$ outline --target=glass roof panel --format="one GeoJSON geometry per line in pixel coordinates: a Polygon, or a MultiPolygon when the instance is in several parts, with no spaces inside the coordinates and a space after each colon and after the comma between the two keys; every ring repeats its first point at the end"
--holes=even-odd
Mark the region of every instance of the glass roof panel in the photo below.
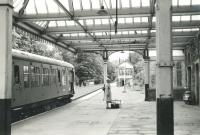
{"type": "Polygon", "coordinates": [[[200,0],[192,0],[192,5],[200,5],[200,0]]]}
{"type": "Polygon", "coordinates": [[[141,20],[142,18],[142,22],[148,22],[148,17],[142,17],[141,20]]]}
{"type": "Polygon", "coordinates": [[[36,14],[35,5],[34,0],[33,0],[29,1],[29,2],[25,10],[25,13],[28,14],[36,14]]]}
{"type": "Polygon", "coordinates": [[[100,25],[101,23],[101,19],[95,19],[95,23],[96,25],[100,25]]]}
{"type": "MultiPolygon", "coordinates": [[[[103,4],[105,9],[110,9],[110,0],[103,0],[103,4]]],[[[96,1],[97,0],[95,0],[95,1],[96,1]]]]}
{"type": "Polygon", "coordinates": [[[183,32],[190,32],[192,30],[190,29],[182,29],[183,32]]]}
{"type": "Polygon", "coordinates": [[[130,6],[129,0],[121,0],[122,6],[122,8],[129,8],[130,6]]]}
{"type": "Polygon", "coordinates": [[[129,31],[129,34],[135,34],[135,31],[129,31]]]}
{"type": "Polygon", "coordinates": [[[172,21],[176,21],[174,22],[180,21],[181,17],[179,16],[172,16],[172,21]]]}
{"type": "Polygon", "coordinates": [[[56,21],[50,21],[48,26],[51,27],[56,27],[57,26],[56,21]]]}
{"type": "MultiPolygon", "coordinates": [[[[69,5],[68,0],[59,0],[63,5],[64,7],[65,5],[65,8],[69,10],[69,5]]],[[[50,0],[48,0],[48,1],[49,1],[50,0]]]]}
{"type": "Polygon", "coordinates": [[[39,14],[46,14],[47,12],[46,3],[45,5],[45,0],[36,0],[35,2],[38,13],[39,14]]]}
{"type": "Polygon", "coordinates": [[[179,5],[181,6],[190,5],[190,0],[179,0],[179,5]]]}
{"type": "Polygon", "coordinates": [[[71,35],[67,33],[68,34],[63,34],[63,36],[68,37],[71,35]]]}
{"type": "Polygon", "coordinates": [[[147,34],[147,30],[142,30],[141,33],[143,34],[147,34]]]}
{"type": "Polygon", "coordinates": [[[199,31],[199,28],[193,28],[190,30],[195,31],[199,31]]]}
{"type": "Polygon", "coordinates": [[[80,0],[73,0],[73,4],[74,10],[80,10],[81,9],[80,6],[80,0]]]}
{"type": "Polygon", "coordinates": [[[86,34],[84,33],[79,33],[79,36],[86,36],[86,34]]]}
{"type": "Polygon", "coordinates": [[[72,33],[71,36],[76,37],[79,35],[76,33],[72,33]]]}
{"type": "Polygon", "coordinates": [[[16,12],[18,12],[21,8],[23,4],[23,1],[21,0],[15,0],[13,3],[15,13],[16,12]]]}
{"type": "Polygon", "coordinates": [[[100,5],[99,0],[94,0],[96,1],[93,0],[92,3],[92,8],[95,9],[100,9],[100,5]]]}
{"type": "Polygon", "coordinates": [[[128,34],[128,31],[122,31],[123,36],[124,35],[128,34]]]}
{"type": "Polygon", "coordinates": [[[177,6],[178,2],[178,0],[172,0],[172,4],[173,6],[177,6]]]}
{"type": "Polygon", "coordinates": [[[141,22],[141,18],[139,17],[134,17],[134,23],[140,23],[141,22]]]}
{"type": "Polygon", "coordinates": [[[125,18],[118,18],[118,23],[123,23],[121,24],[125,23],[125,18]]]}
{"type": "Polygon", "coordinates": [[[87,9],[86,10],[90,9],[90,0],[82,0],[82,1],[83,10],[87,9]]]}
{"type": "Polygon", "coordinates": [[[142,7],[150,6],[150,0],[141,0],[142,4],[142,7]]]}
{"type": "Polygon", "coordinates": [[[141,31],[137,30],[136,32],[137,34],[141,34],[141,31]]]}
{"type": "MultiPolygon", "coordinates": [[[[57,4],[52,0],[48,0],[47,5],[49,14],[50,13],[59,13],[59,8],[57,4]]],[[[30,1],[29,0],[29,2],[30,2],[30,1]]]]}
{"type": "Polygon", "coordinates": [[[193,18],[190,19],[195,20],[200,20],[200,15],[194,15],[190,16],[193,18]]]}
{"type": "Polygon", "coordinates": [[[66,26],[65,21],[57,21],[57,25],[60,26],[66,26]]]}
{"type": "Polygon", "coordinates": [[[98,36],[102,36],[102,32],[96,32],[95,35],[98,36]]]}
{"type": "Polygon", "coordinates": [[[112,32],[109,34],[114,35],[115,35],[115,32],[112,32]]]}
{"type": "Polygon", "coordinates": [[[178,32],[182,32],[182,29],[174,29],[171,31],[178,32]]]}
{"type": "Polygon", "coordinates": [[[133,18],[125,18],[126,23],[133,23],[133,18]]]}
{"type": "Polygon", "coordinates": [[[140,1],[141,0],[131,0],[132,6],[133,7],[140,7],[141,6],[140,3],[141,5],[140,1]]]}
{"type": "Polygon", "coordinates": [[[116,8],[116,0],[111,0],[111,4],[112,8],[116,8]]]}
{"type": "Polygon", "coordinates": [[[75,25],[74,21],[66,21],[67,26],[74,26],[75,25]]]}
{"type": "Polygon", "coordinates": [[[152,19],[152,22],[156,22],[156,18],[155,15],[152,19]]]}
{"type": "Polygon", "coordinates": [[[78,20],[81,25],[85,25],[84,24],[83,20],[78,20]]]}
{"type": "Polygon", "coordinates": [[[190,21],[190,16],[181,16],[181,21],[190,21]]]}
{"type": "Polygon", "coordinates": [[[107,19],[102,19],[102,24],[108,24],[109,22],[109,20],[107,19]]]}
{"type": "Polygon", "coordinates": [[[86,19],[86,24],[89,25],[93,25],[93,20],[91,19],[86,19]]]}

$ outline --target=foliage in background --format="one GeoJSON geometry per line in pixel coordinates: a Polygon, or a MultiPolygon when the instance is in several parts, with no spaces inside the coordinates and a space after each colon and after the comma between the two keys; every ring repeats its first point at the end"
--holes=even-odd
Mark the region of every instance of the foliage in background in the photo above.
{"type": "Polygon", "coordinates": [[[144,84],[144,62],[143,57],[139,54],[135,52],[130,52],[129,54],[129,58],[130,62],[134,65],[134,73],[135,83],[141,86],[145,85],[144,84]]]}
{"type": "Polygon", "coordinates": [[[115,80],[117,76],[115,72],[116,66],[117,65],[115,65],[111,62],[108,61],[108,66],[107,64],[108,67],[107,68],[108,78],[112,81],[114,81],[115,80]]]}
{"type": "MultiPolygon", "coordinates": [[[[31,53],[40,55],[56,59],[61,60],[67,61],[75,66],[75,71],[77,80],[79,84],[83,83],[87,80],[95,80],[96,84],[102,82],[103,76],[103,61],[101,56],[97,54],[93,53],[81,53],[76,54],[76,56],[72,53],[68,51],[46,43],[39,41],[35,40],[37,39],[32,38],[21,30],[16,29],[14,30],[13,31],[13,49],[17,49],[31,53]]],[[[109,70],[110,71],[109,73],[113,72],[109,70]]]]}
{"type": "Polygon", "coordinates": [[[61,50],[59,48],[55,47],[54,46],[37,40],[32,38],[28,35],[27,35],[20,30],[16,29],[17,30],[13,30],[13,49],[16,49],[24,51],[31,53],[40,55],[48,57],[53,58],[60,60],[62,60],[61,50]]]}
{"type": "Polygon", "coordinates": [[[103,78],[103,61],[100,55],[93,53],[81,53],[81,52],[77,54],[77,57],[75,61],[76,63],[75,67],[77,76],[78,76],[79,80],[79,84],[83,83],[84,81],[93,79],[97,81],[101,81],[103,78]]]}

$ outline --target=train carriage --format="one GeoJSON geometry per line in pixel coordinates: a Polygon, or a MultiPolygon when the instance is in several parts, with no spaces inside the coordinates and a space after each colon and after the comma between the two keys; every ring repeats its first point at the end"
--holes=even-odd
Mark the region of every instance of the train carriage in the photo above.
{"type": "Polygon", "coordinates": [[[13,118],[23,114],[28,111],[30,113],[40,110],[47,110],[59,105],[69,102],[74,93],[74,68],[72,64],[66,62],[45,57],[13,49],[12,52],[13,63],[12,90],[12,112],[13,118]]]}

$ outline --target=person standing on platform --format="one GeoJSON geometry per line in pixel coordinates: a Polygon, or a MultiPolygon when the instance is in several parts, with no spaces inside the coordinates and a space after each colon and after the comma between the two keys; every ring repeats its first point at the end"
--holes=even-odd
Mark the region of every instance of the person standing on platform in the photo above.
{"type": "Polygon", "coordinates": [[[110,80],[107,80],[107,86],[105,88],[105,93],[106,105],[106,109],[110,108],[109,107],[109,103],[111,103],[112,97],[111,91],[110,80]]]}

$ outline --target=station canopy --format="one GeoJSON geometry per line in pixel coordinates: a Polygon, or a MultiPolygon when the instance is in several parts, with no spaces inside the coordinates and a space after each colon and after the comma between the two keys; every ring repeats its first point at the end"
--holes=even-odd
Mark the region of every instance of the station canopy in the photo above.
{"type": "MultiPolygon", "coordinates": [[[[73,51],[81,50],[86,51],[115,50],[134,50],[148,48],[155,49],[156,45],[155,41],[156,37],[155,22],[156,24],[155,9],[155,0],[14,0],[13,4],[14,8],[13,21],[15,26],[20,28],[26,31],[39,36],[58,45],[69,49],[73,51]],[[115,26],[116,18],[118,23],[115,26]]],[[[200,17],[200,0],[172,0],[172,43],[173,49],[184,49],[197,35],[199,31],[200,17]]]]}

